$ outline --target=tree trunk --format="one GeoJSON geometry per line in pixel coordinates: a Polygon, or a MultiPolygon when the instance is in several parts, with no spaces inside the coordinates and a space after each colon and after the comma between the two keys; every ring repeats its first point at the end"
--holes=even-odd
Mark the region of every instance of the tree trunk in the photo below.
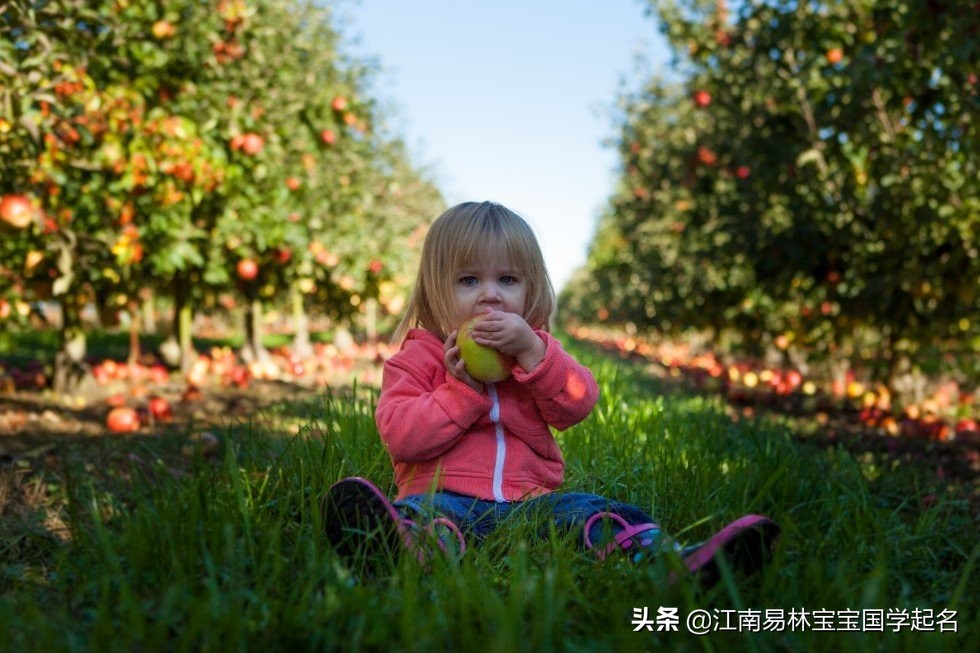
{"type": "Polygon", "coordinates": [[[313,349],[311,343],[309,323],[308,315],[305,310],[304,299],[304,295],[293,285],[290,289],[290,296],[292,308],[292,319],[294,331],[294,338],[291,347],[292,351],[303,358],[307,358],[313,355],[313,349]]]}
{"type": "Polygon", "coordinates": [[[245,336],[242,353],[242,358],[247,362],[257,361],[262,363],[271,359],[269,353],[262,343],[263,330],[262,325],[263,312],[261,300],[253,296],[248,298],[248,310],[245,316],[245,336]]]}
{"type": "Polygon", "coordinates": [[[138,299],[132,298],[128,304],[128,311],[130,315],[129,334],[129,354],[127,362],[129,366],[134,366],[139,363],[141,356],[141,352],[139,336],[140,316],[140,304],[138,299]]]}
{"type": "Polygon", "coordinates": [[[141,294],[140,311],[140,318],[142,322],[142,329],[145,334],[155,334],[157,329],[156,316],[153,291],[149,289],[144,289],[141,294]]]}
{"type": "Polygon", "coordinates": [[[193,310],[190,301],[190,289],[186,276],[182,274],[177,274],[174,279],[173,289],[174,293],[174,310],[172,331],[179,348],[179,366],[182,373],[188,372],[195,359],[193,346],[192,333],[193,310]]]}
{"type": "Polygon", "coordinates": [[[365,308],[366,314],[365,319],[366,337],[369,342],[376,342],[378,333],[378,299],[371,297],[365,301],[365,308]]]}
{"type": "Polygon", "coordinates": [[[78,309],[70,297],[61,301],[62,323],[60,334],[59,351],[55,354],[52,388],[56,394],[75,394],[80,387],[82,380],[90,373],[90,367],[84,360],[87,348],[86,335],[81,323],[78,309]]]}

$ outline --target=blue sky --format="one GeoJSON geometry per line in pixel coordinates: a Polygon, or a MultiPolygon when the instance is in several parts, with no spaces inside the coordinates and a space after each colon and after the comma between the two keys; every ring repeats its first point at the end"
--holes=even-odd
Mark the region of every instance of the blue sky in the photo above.
{"type": "Polygon", "coordinates": [[[428,168],[450,205],[467,200],[496,200],[524,215],[536,231],[557,290],[561,288],[573,270],[582,264],[598,217],[614,183],[615,152],[602,142],[616,133],[609,115],[622,84],[635,90],[647,74],[661,70],[668,56],[654,19],[645,15],[646,3],[639,0],[415,0],[363,0],[339,4],[338,21],[350,53],[377,58],[381,68],[373,92],[394,112],[387,127],[404,139],[416,165],[428,168]]]}

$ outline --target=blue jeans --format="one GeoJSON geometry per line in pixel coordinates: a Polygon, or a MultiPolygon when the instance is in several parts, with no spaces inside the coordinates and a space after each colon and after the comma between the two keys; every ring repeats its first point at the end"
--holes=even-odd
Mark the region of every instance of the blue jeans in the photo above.
{"type": "MultiPolygon", "coordinates": [[[[488,501],[450,492],[438,492],[431,494],[409,496],[394,504],[404,516],[423,523],[440,516],[450,519],[465,533],[475,538],[477,543],[509,519],[525,515],[532,518],[548,519],[542,524],[541,531],[546,533],[552,523],[560,533],[576,532],[579,536],[586,521],[595,514],[607,511],[617,513],[631,525],[655,523],[652,517],[637,507],[588,493],[573,493],[553,492],[521,501],[503,502],[488,501]]],[[[589,535],[592,542],[608,541],[609,536],[603,533],[603,520],[599,519],[593,526],[589,535]]],[[[579,537],[579,543],[585,542],[583,538],[579,537]]]]}

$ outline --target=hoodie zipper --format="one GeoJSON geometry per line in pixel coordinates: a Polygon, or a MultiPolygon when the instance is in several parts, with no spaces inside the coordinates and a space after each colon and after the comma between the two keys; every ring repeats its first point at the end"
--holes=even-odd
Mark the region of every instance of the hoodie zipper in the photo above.
{"type": "Polygon", "coordinates": [[[495,427],[496,443],[496,454],[494,468],[492,489],[495,502],[505,502],[502,488],[503,476],[506,453],[506,445],[504,435],[504,429],[500,417],[500,405],[499,398],[493,383],[488,383],[487,388],[492,404],[489,416],[495,427]]]}

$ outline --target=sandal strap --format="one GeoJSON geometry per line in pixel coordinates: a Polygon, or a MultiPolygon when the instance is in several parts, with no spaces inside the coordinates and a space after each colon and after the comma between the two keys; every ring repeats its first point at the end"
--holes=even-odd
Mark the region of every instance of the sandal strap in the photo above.
{"type": "Polygon", "coordinates": [[[462,533],[456,524],[448,518],[442,517],[438,517],[430,521],[426,528],[430,535],[436,538],[439,546],[444,553],[448,553],[446,544],[439,538],[436,532],[436,526],[439,525],[448,529],[456,538],[458,545],[459,554],[465,553],[466,547],[465,539],[462,533]]]}
{"type": "Polygon", "coordinates": [[[413,553],[418,561],[428,573],[431,569],[431,562],[434,549],[430,544],[433,540],[443,555],[450,556],[450,551],[447,545],[439,536],[436,530],[437,525],[450,531],[458,542],[458,555],[462,555],[466,549],[465,538],[456,524],[446,517],[435,517],[424,528],[416,522],[407,518],[399,519],[399,528],[403,536],[403,541],[407,550],[413,553]]]}
{"type": "MultiPolygon", "coordinates": [[[[606,511],[597,513],[588,519],[584,526],[584,541],[587,549],[594,549],[597,557],[601,560],[619,548],[626,549],[630,548],[636,542],[633,538],[637,535],[650,530],[660,530],[659,525],[652,523],[646,523],[633,525],[628,523],[621,515],[613,512],[606,511]],[[609,519],[617,523],[623,529],[614,536],[613,540],[601,548],[597,548],[591,540],[590,533],[592,527],[598,520],[609,519]]],[[[640,542],[641,547],[653,543],[645,540],[640,542]]]]}
{"type": "Polygon", "coordinates": [[[409,550],[415,549],[415,534],[422,530],[420,526],[413,520],[406,518],[399,518],[396,522],[396,526],[404,544],[409,550]]]}

